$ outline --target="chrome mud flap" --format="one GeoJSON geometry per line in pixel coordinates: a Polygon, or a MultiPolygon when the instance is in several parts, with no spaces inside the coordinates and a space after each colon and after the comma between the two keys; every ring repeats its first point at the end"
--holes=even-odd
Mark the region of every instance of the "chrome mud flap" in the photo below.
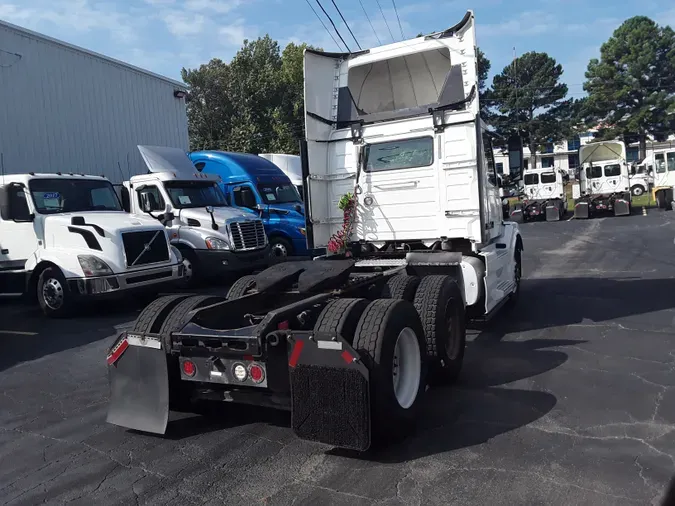
{"type": "Polygon", "coordinates": [[[546,216],[546,221],[559,221],[560,219],[560,215],[559,208],[555,206],[548,206],[546,207],[546,211],[545,218],[546,216]]]}
{"type": "Polygon", "coordinates": [[[167,358],[159,338],[124,333],[116,340],[107,357],[110,391],[110,397],[107,418],[108,423],[144,432],[164,434],[168,423],[169,405],[169,388],[167,358]]]}
{"type": "Polygon", "coordinates": [[[624,216],[630,214],[630,209],[629,202],[623,199],[616,199],[614,202],[614,216],[624,216]]]}
{"type": "Polygon", "coordinates": [[[574,215],[575,219],[585,219],[589,217],[589,202],[576,202],[574,209],[574,215]]]}

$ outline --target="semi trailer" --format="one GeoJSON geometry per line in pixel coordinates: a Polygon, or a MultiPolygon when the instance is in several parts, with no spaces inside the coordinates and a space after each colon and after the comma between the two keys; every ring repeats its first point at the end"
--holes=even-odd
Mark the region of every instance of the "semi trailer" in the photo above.
{"type": "MultiPolygon", "coordinates": [[[[291,426],[298,437],[358,451],[405,436],[415,424],[427,385],[452,384],[461,373],[468,320],[488,320],[500,309],[515,303],[520,292],[523,242],[517,223],[503,220],[490,133],[480,118],[474,16],[470,10],[457,25],[437,33],[352,54],[328,53],[307,49],[304,55],[305,133],[301,148],[308,248],[326,247],[326,254],[304,261],[288,261],[239,279],[223,296],[176,294],[157,299],[141,313],[133,329],[116,336],[107,354],[111,392],[107,422],[150,433],[165,433],[170,411],[199,412],[203,402],[230,402],[269,406],[291,411],[291,426]]],[[[516,134],[509,141],[512,175],[522,167],[522,140],[516,134]]]]}
{"type": "Polygon", "coordinates": [[[612,213],[616,216],[629,215],[631,211],[631,197],[629,171],[629,164],[626,158],[626,147],[622,141],[600,141],[584,145],[579,148],[579,158],[581,166],[578,193],[575,197],[574,210],[574,218],[579,219],[589,218],[604,213],[612,213]]]}

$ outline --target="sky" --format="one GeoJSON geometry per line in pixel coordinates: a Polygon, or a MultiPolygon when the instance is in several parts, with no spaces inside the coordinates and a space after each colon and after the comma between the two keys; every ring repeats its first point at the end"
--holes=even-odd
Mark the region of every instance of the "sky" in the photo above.
{"type": "MultiPolygon", "coordinates": [[[[195,68],[215,57],[229,61],[245,39],[251,40],[266,34],[277,40],[282,48],[289,42],[306,42],[327,50],[337,50],[336,44],[310,7],[320,15],[328,29],[333,29],[314,0],[0,0],[0,19],[132,64],[180,81],[181,68],[195,68]]],[[[645,0],[616,3],[609,0],[540,0],[536,2],[519,0],[485,0],[432,2],[428,0],[319,0],[352,50],[357,48],[332,3],[337,4],[360,45],[365,48],[403,39],[401,33],[407,38],[448,28],[460,21],[468,8],[474,9],[478,45],[492,62],[491,77],[509,64],[514,55],[530,51],[546,52],[564,66],[563,80],[568,84],[570,97],[583,97],[584,73],[590,58],[599,57],[599,47],[625,19],[637,15],[647,15],[660,24],[675,27],[675,4],[670,0],[645,0]]]]}

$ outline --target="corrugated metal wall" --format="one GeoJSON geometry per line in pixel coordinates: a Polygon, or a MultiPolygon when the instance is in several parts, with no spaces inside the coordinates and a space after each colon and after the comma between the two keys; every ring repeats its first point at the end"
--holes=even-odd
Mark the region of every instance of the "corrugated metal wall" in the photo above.
{"type": "Polygon", "coordinates": [[[189,148],[185,100],[174,98],[174,84],[81,52],[30,36],[0,25],[0,151],[3,155],[5,173],[46,172],[71,172],[100,175],[104,174],[116,183],[132,174],[142,173],[146,170],[136,146],[140,144],[189,148]]]}

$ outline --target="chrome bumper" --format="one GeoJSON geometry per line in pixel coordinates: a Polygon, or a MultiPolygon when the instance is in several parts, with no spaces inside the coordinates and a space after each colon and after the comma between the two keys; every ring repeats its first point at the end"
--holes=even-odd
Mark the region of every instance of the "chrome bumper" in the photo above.
{"type": "Polygon", "coordinates": [[[167,265],[150,269],[136,270],[132,272],[121,273],[109,276],[78,278],[72,278],[68,279],[69,286],[72,292],[81,295],[94,295],[105,294],[146,287],[162,283],[176,282],[183,278],[184,274],[184,265],[180,262],[179,264],[167,265]]]}

